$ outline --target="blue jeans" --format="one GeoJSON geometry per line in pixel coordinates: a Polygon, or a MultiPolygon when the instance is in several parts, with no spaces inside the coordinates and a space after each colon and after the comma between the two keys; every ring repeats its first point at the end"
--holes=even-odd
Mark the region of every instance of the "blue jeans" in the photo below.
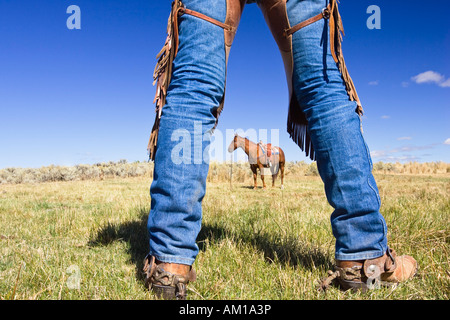
{"type": "MultiPolygon", "coordinates": [[[[207,149],[216,119],[214,114],[224,94],[226,71],[226,62],[223,29],[207,21],[185,14],[179,18],[179,49],[173,65],[172,78],[161,117],[153,180],[150,190],[151,196],[151,209],[148,220],[148,228],[150,239],[150,254],[160,261],[192,265],[198,253],[196,238],[201,228],[202,212],[202,200],[205,194],[208,169],[207,149]]],[[[308,128],[315,151],[320,175],[324,183],[326,196],[334,211],[331,216],[332,231],[336,239],[335,258],[339,260],[364,260],[382,256],[387,250],[386,223],[379,211],[380,200],[375,180],[371,172],[372,166],[370,155],[360,129],[360,118],[355,111],[356,103],[349,100],[340,72],[331,55],[327,35],[328,21],[323,19],[294,33],[292,38],[294,60],[293,81],[294,93],[308,121],[308,128]]],[[[287,2],[287,11],[290,24],[294,25],[319,13],[326,5],[326,0],[292,0],[287,2]]],[[[226,19],[226,0],[183,0],[185,6],[222,22],[226,19]]]]}

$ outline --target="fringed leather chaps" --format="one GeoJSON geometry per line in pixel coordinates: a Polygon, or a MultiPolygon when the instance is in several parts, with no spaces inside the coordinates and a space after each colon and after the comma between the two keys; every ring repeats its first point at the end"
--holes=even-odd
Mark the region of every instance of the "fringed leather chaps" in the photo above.
{"type": "MultiPolygon", "coordinates": [[[[153,76],[154,81],[153,84],[157,83],[156,92],[154,100],[156,104],[156,115],[155,120],[150,137],[147,149],[149,153],[149,159],[154,161],[157,144],[160,118],[163,106],[165,105],[167,92],[171,80],[172,72],[172,65],[178,50],[178,18],[184,14],[188,14],[216,25],[224,29],[225,52],[226,56],[226,64],[228,61],[229,53],[233,42],[246,0],[226,0],[227,11],[225,21],[223,22],[216,20],[196,11],[186,8],[181,0],[176,0],[172,2],[172,9],[168,20],[167,33],[168,34],[164,45],[162,49],[158,54],[156,58],[158,59],[153,76]]],[[[225,93],[220,104],[217,108],[216,113],[216,125],[220,114],[223,108],[225,93]]]]}
{"type": "MultiPolygon", "coordinates": [[[[300,107],[293,91],[293,63],[292,34],[305,27],[322,19],[329,19],[330,45],[331,53],[341,73],[350,100],[357,103],[356,112],[361,116],[364,112],[352,80],[347,69],[342,52],[341,42],[344,29],[338,7],[338,0],[330,0],[328,6],[324,8],[321,13],[294,26],[290,25],[286,9],[286,0],[261,0],[258,4],[277,43],[284,63],[289,93],[289,108],[287,124],[287,130],[293,140],[313,161],[316,157],[313,146],[307,128],[308,122],[300,107]]],[[[167,31],[168,35],[164,46],[157,56],[158,61],[153,75],[154,81],[157,85],[154,103],[156,103],[156,116],[147,148],[150,160],[154,160],[157,142],[159,123],[172,73],[172,64],[176,56],[178,48],[178,17],[183,14],[188,14],[217,25],[224,29],[226,59],[228,63],[228,57],[246,0],[226,0],[227,10],[225,22],[221,22],[195,11],[187,9],[180,0],[175,0],[172,4],[172,9],[168,21],[167,31]]],[[[216,113],[217,120],[223,108],[225,93],[216,113]]]]}
{"type": "Polygon", "coordinates": [[[289,92],[289,110],[287,124],[287,130],[293,140],[312,160],[317,159],[314,150],[307,128],[308,122],[305,115],[301,110],[293,90],[293,63],[292,34],[305,27],[322,19],[329,19],[330,41],[330,49],[334,60],[338,65],[339,70],[345,83],[347,93],[351,101],[356,101],[357,105],[356,112],[362,116],[363,110],[354,85],[346,67],[341,47],[342,35],[344,31],[338,8],[337,0],[330,0],[328,6],[324,8],[319,14],[296,25],[291,26],[288,18],[286,6],[286,0],[261,0],[258,4],[262,11],[269,27],[278,45],[284,63],[289,92]]]}

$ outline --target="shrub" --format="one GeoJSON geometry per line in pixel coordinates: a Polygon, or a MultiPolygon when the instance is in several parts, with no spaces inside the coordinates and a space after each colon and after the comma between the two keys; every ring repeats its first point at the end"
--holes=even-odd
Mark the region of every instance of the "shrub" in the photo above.
{"type": "MultiPolygon", "coordinates": [[[[103,179],[144,176],[147,175],[151,178],[153,177],[153,162],[138,162],[129,163],[125,160],[120,160],[117,162],[110,161],[107,163],[96,163],[92,165],[85,164],[81,164],[70,167],[68,166],[57,166],[53,165],[39,168],[6,168],[0,170],[0,184],[37,183],[51,181],[71,181],[95,179],[103,179]]],[[[419,163],[418,162],[400,163],[388,163],[378,162],[373,164],[373,172],[379,174],[404,174],[425,175],[441,174],[446,175],[450,173],[450,164],[443,162],[419,163]]],[[[208,182],[230,181],[230,177],[234,182],[248,182],[253,181],[252,173],[247,162],[242,161],[231,163],[211,162],[207,179],[208,182]]],[[[303,161],[290,161],[285,164],[285,176],[319,176],[317,166],[315,162],[309,164],[303,161]]]]}

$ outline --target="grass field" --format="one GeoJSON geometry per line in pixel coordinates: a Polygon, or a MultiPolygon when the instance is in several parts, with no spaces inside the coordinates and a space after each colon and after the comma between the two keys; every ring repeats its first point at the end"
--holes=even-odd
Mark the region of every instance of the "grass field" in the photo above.
{"type": "MultiPolygon", "coordinates": [[[[325,294],[317,290],[317,283],[333,265],[334,243],[329,220],[332,209],[325,200],[322,182],[313,169],[307,168],[303,171],[287,170],[285,189],[273,188],[252,190],[250,169],[235,167],[233,182],[219,176],[217,172],[229,170],[218,165],[211,167],[207,192],[203,205],[203,226],[198,238],[200,252],[194,265],[198,277],[197,281],[190,284],[189,299],[281,299],[286,300],[311,299],[450,299],[450,174],[444,165],[443,172],[395,173],[375,173],[382,201],[382,212],[388,224],[389,245],[400,254],[411,254],[419,261],[420,269],[416,277],[394,289],[377,289],[365,294],[346,292],[331,287],[325,294]]],[[[146,224],[150,203],[149,187],[151,180],[151,172],[134,176],[66,181],[7,183],[0,184],[0,299],[156,299],[144,287],[141,271],[143,259],[148,251],[146,224]]]]}

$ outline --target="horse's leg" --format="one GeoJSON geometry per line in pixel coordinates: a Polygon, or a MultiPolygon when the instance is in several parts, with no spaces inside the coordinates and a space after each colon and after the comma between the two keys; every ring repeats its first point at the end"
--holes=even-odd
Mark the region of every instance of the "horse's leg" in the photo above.
{"type": "Polygon", "coordinates": [[[272,174],[272,187],[275,187],[275,182],[278,175],[278,165],[279,167],[278,163],[273,165],[272,166],[271,170],[272,174]]]}
{"type": "Polygon", "coordinates": [[[285,163],[284,162],[280,162],[279,166],[281,167],[279,168],[281,172],[281,189],[284,189],[283,181],[284,179],[284,167],[285,163]]]}
{"type": "Polygon", "coordinates": [[[254,185],[254,189],[257,189],[257,168],[253,166],[251,166],[251,169],[253,173],[254,185]]]}
{"type": "Polygon", "coordinates": [[[263,173],[264,171],[262,166],[260,166],[259,169],[260,169],[261,179],[263,184],[263,188],[266,189],[266,186],[263,173]]]}
{"type": "Polygon", "coordinates": [[[277,156],[274,160],[273,158],[271,169],[272,175],[272,187],[274,187],[275,186],[275,182],[278,175],[279,166],[280,164],[279,159],[277,156]]]}

